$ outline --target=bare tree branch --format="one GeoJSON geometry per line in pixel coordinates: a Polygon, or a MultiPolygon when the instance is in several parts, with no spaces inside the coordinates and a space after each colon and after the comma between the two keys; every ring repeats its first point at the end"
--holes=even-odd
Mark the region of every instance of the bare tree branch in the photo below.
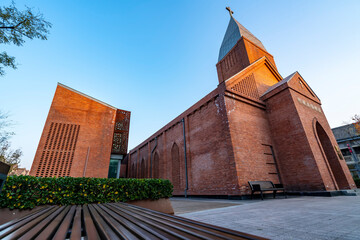
{"type": "Polygon", "coordinates": [[[0,29],[14,29],[18,27],[22,24],[26,22],[28,20],[25,20],[21,22],[14,26],[0,26],[0,29]]]}

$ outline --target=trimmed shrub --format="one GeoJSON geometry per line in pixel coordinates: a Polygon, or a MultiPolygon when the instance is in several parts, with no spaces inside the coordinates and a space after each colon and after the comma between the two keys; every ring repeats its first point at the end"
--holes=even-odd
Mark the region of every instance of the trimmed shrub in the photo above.
{"type": "Polygon", "coordinates": [[[354,178],[354,181],[357,187],[360,188],[360,178],[354,178]]]}
{"type": "Polygon", "coordinates": [[[0,195],[0,207],[7,207],[11,209],[18,208],[22,209],[33,208],[36,206],[45,204],[56,205],[72,205],[93,203],[124,202],[131,200],[137,200],[150,199],[155,200],[161,198],[171,197],[173,189],[172,183],[168,180],[158,179],[129,179],[85,178],[62,177],[58,178],[45,178],[29,176],[9,176],[0,195]]]}

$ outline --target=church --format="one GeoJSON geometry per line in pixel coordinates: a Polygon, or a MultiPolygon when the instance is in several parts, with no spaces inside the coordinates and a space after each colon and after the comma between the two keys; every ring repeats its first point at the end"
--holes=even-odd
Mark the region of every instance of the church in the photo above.
{"type": "Polygon", "coordinates": [[[174,195],[213,196],[242,196],[251,194],[247,181],[270,181],[283,184],[287,192],[333,193],[342,190],[356,188],[351,175],[322,109],[320,99],[297,71],[284,78],[278,72],[274,58],[266,49],[262,42],[236,20],[231,9],[227,8],[230,14],[230,20],[220,48],[218,60],[216,65],[219,83],[215,89],[137,146],[127,153],[127,147],[130,119],[130,112],[118,109],[59,83],[55,94],[31,170],[30,175],[45,177],[49,176],[155,178],[169,179],[174,185],[174,195]]]}
{"type": "Polygon", "coordinates": [[[355,185],[340,151],[322,108],[320,99],[297,71],[284,78],[278,72],[274,58],[266,49],[262,42],[236,20],[231,9],[227,8],[230,14],[230,20],[220,48],[217,69],[219,84],[214,90],[129,152],[127,156],[127,176],[133,178],[163,178],[171,180],[174,186],[174,195],[215,195],[238,196],[250,194],[248,181],[267,180],[277,183],[282,183],[288,192],[328,192],[355,188],[355,185]]]}

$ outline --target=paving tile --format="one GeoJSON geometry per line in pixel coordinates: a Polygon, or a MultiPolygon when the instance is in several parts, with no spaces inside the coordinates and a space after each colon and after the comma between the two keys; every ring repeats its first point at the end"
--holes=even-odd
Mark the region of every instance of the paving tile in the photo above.
{"type": "Polygon", "coordinates": [[[228,207],[217,208],[209,210],[193,212],[179,215],[181,216],[248,233],[273,239],[360,239],[360,196],[339,196],[337,197],[303,197],[258,201],[254,203],[242,202],[239,199],[239,205],[228,207]]]}

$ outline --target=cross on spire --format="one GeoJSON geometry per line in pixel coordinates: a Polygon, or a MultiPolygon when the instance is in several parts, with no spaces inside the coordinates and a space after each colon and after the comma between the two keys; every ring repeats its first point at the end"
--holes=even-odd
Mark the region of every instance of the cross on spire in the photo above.
{"type": "Polygon", "coordinates": [[[229,6],[225,8],[227,9],[225,10],[228,10],[231,17],[232,17],[233,12],[234,13],[229,6]]]}

